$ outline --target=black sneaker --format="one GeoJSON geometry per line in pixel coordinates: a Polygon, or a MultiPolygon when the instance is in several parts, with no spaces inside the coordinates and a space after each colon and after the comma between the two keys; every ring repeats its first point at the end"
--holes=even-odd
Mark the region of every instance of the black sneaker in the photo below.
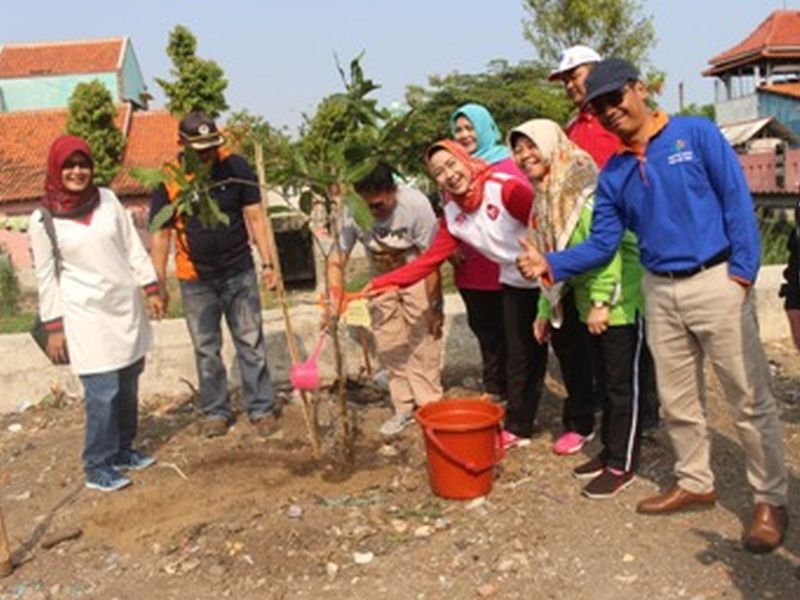
{"type": "Polygon", "coordinates": [[[584,496],[593,499],[605,499],[614,497],[622,490],[632,483],[635,474],[631,471],[619,473],[608,469],[604,469],[601,474],[596,477],[583,488],[582,492],[584,496]]]}
{"type": "Polygon", "coordinates": [[[575,478],[582,479],[593,478],[601,474],[604,470],[605,466],[599,455],[593,458],[589,461],[582,464],[573,469],[573,474],[575,478]]]}
{"type": "Polygon", "coordinates": [[[119,452],[114,458],[112,466],[119,471],[134,470],[142,470],[156,463],[156,459],[151,456],[134,449],[126,449],[119,452]]]}
{"type": "Polygon", "coordinates": [[[102,466],[91,469],[86,472],[86,482],[85,484],[87,488],[94,489],[105,492],[112,492],[126,487],[131,484],[131,480],[116,469],[109,466],[102,466]]]}

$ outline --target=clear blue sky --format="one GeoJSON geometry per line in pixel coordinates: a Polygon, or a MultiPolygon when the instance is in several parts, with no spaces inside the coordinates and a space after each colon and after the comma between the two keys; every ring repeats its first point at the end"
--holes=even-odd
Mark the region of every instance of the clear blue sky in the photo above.
{"type": "MultiPolygon", "coordinates": [[[[133,2],[74,0],[67,2],[24,0],[6,8],[0,22],[0,43],[130,36],[151,92],[156,98],[154,105],[163,105],[163,96],[153,77],[167,77],[170,65],[164,51],[169,31],[178,23],[188,26],[199,39],[198,55],[218,61],[230,81],[226,97],[233,110],[245,108],[268,119],[271,123],[295,128],[301,121],[301,112],[312,112],[322,96],[341,89],[333,58],[334,51],[345,63],[362,50],[366,51],[364,62],[366,73],[383,86],[377,97],[383,104],[402,100],[407,83],[425,84],[429,74],[480,72],[491,59],[502,58],[513,62],[534,57],[533,47],[522,37],[521,21],[526,15],[520,0],[240,0],[201,2],[140,0],[133,2]]],[[[667,85],[660,102],[670,111],[678,105],[677,82],[684,81],[686,102],[707,103],[713,100],[713,82],[699,75],[710,57],[740,41],[775,8],[800,9],[800,0],[644,0],[644,13],[653,16],[659,42],[651,55],[652,62],[667,73],[667,85]]]]}

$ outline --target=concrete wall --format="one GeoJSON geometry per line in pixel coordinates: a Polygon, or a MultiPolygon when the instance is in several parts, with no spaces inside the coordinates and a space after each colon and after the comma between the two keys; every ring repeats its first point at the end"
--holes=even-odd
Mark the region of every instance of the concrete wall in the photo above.
{"type": "Polygon", "coordinates": [[[758,95],[754,93],[745,96],[729,100],[723,100],[715,103],[716,121],[719,126],[750,120],[758,118],[758,95]]]}
{"type": "MultiPolygon", "coordinates": [[[[53,367],[26,333],[0,336],[0,413],[9,412],[26,405],[39,402],[50,394],[52,385],[71,393],[81,395],[80,382],[64,367],[53,367]]],[[[182,377],[196,385],[195,370],[190,342],[183,319],[169,320],[154,324],[156,335],[156,346],[148,357],[147,368],[140,382],[142,395],[183,393],[189,390],[182,377]]],[[[463,304],[458,295],[448,295],[445,306],[446,314],[444,365],[445,371],[470,372],[479,377],[479,356],[477,344],[467,328],[463,304]]],[[[777,295],[782,279],[780,266],[768,266],[761,269],[756,290],[762,340],[774,340],[787,336],[788,329],[781,301],[777,295]]],[[[273,381],[283,383],[287,382],[290,363],[284,332],[284,322],[278,310],[264,312],[269,364],[273,381]]],[[[291,310],[295,334],[302,357],[306,357],[316,342],[318,334],[319,313],[316,307],[306,305],[291,310]]],[[[345,354],[349,373],[357,373],[363,362],[363,354],[353,330],[347,338],[345,354]]],[[[322,379],[330,381],[333,375],[331,342],[321,354],[322,379]]],[[[227,366],[232,364],[233,344],[227,337],[223,351],[227,366]]],[[[372,353],[372,365],[377,364],[372,353]]]]}

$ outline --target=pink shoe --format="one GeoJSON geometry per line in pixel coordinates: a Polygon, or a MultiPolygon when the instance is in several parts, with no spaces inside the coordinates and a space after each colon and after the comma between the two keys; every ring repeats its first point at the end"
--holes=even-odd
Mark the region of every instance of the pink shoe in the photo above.
{"type": "Polygon", "coordinates": [[[500,440],[504,450],[516,447],[521,447],[530,445],[530,439],[518,436],[506,430],[503,430],[500,435],[500,440]]]}
{"type": "Polygon", "coordinates": [[[577,432],[569,431],[560,436],[553,445],[553,453],[560,455],[570,455],[579,452],[587,442],[591,441],[594,437],[594,431],[587,436],[583,436],[577,432]]]}

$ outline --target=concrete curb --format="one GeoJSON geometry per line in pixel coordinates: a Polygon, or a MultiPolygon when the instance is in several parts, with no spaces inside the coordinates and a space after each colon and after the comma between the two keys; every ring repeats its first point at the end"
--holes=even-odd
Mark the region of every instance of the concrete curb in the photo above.
{"type": "MultiPolygon", "coordinates": [[[[8,413],[39,402],[48,397],[54,388],[79,396],[82,392],[79,380],[65,367],[56,367],[50,364],[28,334],[0,335],[0,413],[8,413]]],[[[183,318],[154,323],[156,342],[153,351],[148,355],[146,370],[140,381],[142,397],[160,394],[173,394],[189,391],[184,379],[196,386],[194,358],[189,337],[183,318]]],[[[459,372],[474,372],[477,378],[480,372],[480,359],[477,343],[467,326],[463,303],[459,295],[453,294],[446,297],[445,346],[443,365],[446,370],[457,368],[459,372]]],[[[757,302],[762,341],[772,341],[785,337],[789,332],[778,291],[782,281],[782,266],[768,266],[761,269],[756,287],[757,302]]],[[[268,359],[273,383],[283,384],[287,383],[290,363],[281,313],[277,310],[264,311],[264,326],[267,337],[268,359]]],[[[292,310],[292,322],[301,356],[306,358],[318,340],[319,312],[314,306],[300,306],[292,310]]],[[[353,330],[343,336],[347,372],[356,374],[363,363],[363,351],[353,330]]],[[[222,356],[235,382],[238,378],[232,342],[226,330],[222,356]]],[[[323,380],[331,380],[333,375],[332,344],[328,343],[319,358],[323,380]]],[[[370,356],[373,367],[378,364],[371,347],[370,356]]]]}

